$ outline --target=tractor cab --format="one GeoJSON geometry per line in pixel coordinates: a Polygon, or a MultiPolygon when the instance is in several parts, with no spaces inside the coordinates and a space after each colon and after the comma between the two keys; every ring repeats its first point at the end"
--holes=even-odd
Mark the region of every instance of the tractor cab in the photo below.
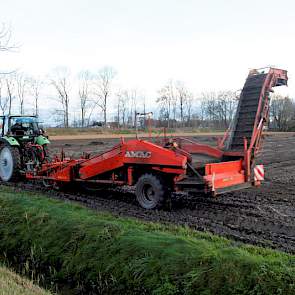
{"type": "Polygon", "coordinates": [[[13,136],[20,137],[27,136],[31,137],[32,136],[40,135],[44,133],[43,130],[38,127],[38,122],[36,117],[20,117],[10,116],[8,122],[8,132],[13,136]]]}
{"type": "Polygon", "coordinates": [[[45,138],[44,134],[44,130],[39,126],[38,118],[35,116],[1,116],[0,119],[1,135],[2,139],[4,137],[9,138],[13,138],[19,142],[17,143],[27,142],[40,143],[40,138],[45,138]]]}

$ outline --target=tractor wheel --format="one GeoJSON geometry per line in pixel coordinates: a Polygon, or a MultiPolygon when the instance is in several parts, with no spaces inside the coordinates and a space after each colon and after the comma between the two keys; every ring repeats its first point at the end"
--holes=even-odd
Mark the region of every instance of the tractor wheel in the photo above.
{"type": "Polygon", "coordinates": [[[7,182],[11,181],[15,181],[19,178],[20,174],[21,164],[21,158],[19,149],[16,147],[11,146],[7,145],[4,145],[0,147],[0,177],[2,181],[7,182]]]}
{"type": "Polygon", "coordinates": [[[136,186],[136,194],[137,200],[142,207],[146,209],[153,209],[162,207],[164,202],[167,195],[167,190],[164,185],[160,177],[157,176],[152,174],[144,174],[139,178],[137,183],[136,186]]]}

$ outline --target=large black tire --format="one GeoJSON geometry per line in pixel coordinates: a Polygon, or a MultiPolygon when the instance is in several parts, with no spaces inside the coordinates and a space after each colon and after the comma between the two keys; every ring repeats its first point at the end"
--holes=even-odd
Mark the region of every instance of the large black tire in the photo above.
{"type": "Polygon", "coordinates": [[[16,147],[8,145],[1,145],[0,148],[0,177],[2,181],[7,182],[17,181],[18,180],[20,176],[21,164],[21,158],[19,149],[16,147]]]}
{"type": "Polygon", "coordinates": [[[167,196],[168,191],[166,187],[163,183],[162,179],[158,176],[151,174],[144,174],[139,178],[137,183],[136,186],[136,194],[137,200],[142,207],[146,209],[158,209],[162,207],[164,203],[167,196]]]}

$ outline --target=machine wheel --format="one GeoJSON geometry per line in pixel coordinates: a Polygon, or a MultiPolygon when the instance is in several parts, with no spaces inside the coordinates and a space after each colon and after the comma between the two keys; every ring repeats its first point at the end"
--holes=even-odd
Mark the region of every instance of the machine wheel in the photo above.
{"type": "Polygon", "coordinates": [[[44,179],[43,178],[42,183],[45,188],[54,188],[54,182],[52,180],[44,179]]]}
{"type": "Polygon", "coordinates": [[[163,184],[162,180],[158,176],[151,174],[143,174],[139,179],[136,185],[136,196],[139,203],[143,208],[147,209],[151,209],[160,208],[163,204],[164,203],[167,192],[167,190],[163,184]]]}
{"type": "Polygon", "coordinates": [[[21,164],[21,158],[19,149],[16,147],[11,146],[7,145],[4,145],[0,147],[0,177],[2,181],[7,182],[11,181],[15,181],[19,178],[20,174],[21,164]]]}

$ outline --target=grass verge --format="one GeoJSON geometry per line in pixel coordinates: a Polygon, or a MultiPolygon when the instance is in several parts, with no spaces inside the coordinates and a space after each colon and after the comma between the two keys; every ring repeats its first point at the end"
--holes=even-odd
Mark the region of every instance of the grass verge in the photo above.
{"type": "MultiPolygon", "coordinates": [[[[106,128],[75,128],[71,127],[69,128],[46,128],[46,131],[49,136],[56,136],[79,135],[136,135],[136,130],[132,128],[128,129],[118,128],[120,129],[106,128]]],[[[166,130],[167,135],[172,134],[181,134],[185,133],[192,134],[200,134],[204,133],[206,134],[210,133],[214,134],[219,132],[223,133],[224,129],[200,128],[170,128],[166,130]]],[[[160,135],[164,136],[164,128],[152,128],[151,132],[152,132],[153,136],[160,135]]],[[[146,134],[148,137],[149,131],[146,127],[146,129],[140,129],[139,132],[141,134],[146,134]]]]}
{"type": "Polygon", "coordinates": [[[102,294],[215,294],[295,294],[295,257],[281,252],[246,245],[208,234],[199,233],[183,227],[167,226],[124,218],[118,218],[106,213],[97,213],[77,205],[46,198],[34,193],[18,192],[10,188],[0,188],[0,253],[10,261],[29,272],[44,278],[46,284],[61,285],[66,284],[73,291],[85,294],[97,293],[102,294]]]}
{"type": "Polygon", "coordinates": [[[13,272],[9,270],[5,267],[0,266],[0,295],[50,295],[49,291],[45,291],[39,287],[35,285],[30,281],[21,277],[13,272]]]}

